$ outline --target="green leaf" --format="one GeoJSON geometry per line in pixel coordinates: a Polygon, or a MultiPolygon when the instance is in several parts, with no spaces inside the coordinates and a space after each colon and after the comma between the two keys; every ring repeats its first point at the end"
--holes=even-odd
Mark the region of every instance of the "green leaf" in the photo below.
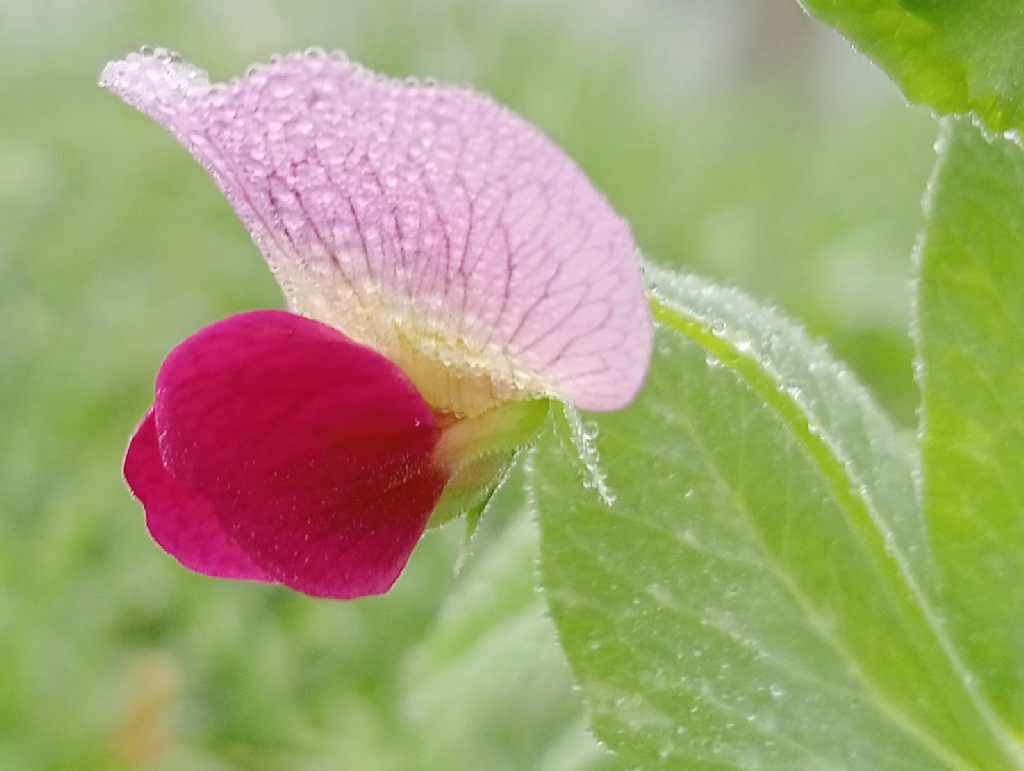
{"type": "Polygon", "coordinates": [[[659,321],[653,364],[644,389],[629,409],[597,417],[596,450],[606,471],[612,506],[579,482],[578,461],[551,433],[541,441],[534,457],[532,486],[541,526],[543,582],[561,640],[590,708],[595,732],[628,763],[647,769],[841,768],[846,769],[1014,769],[1015,757],[970,683],[933,605],[937,587],[914,489],[915,458],[854,378],[792,324],[735,291],[651,270],[663,296],[652,303],[659,321]]]}
{"type": "Polygon", "coordinates": [[[1024,154],[1018,146],[1004,139],[987,140],[969,120],[945,120],[940,141],[940,157],[930,190],[927,231],[918,256],[917,340],[923,405],[923,469],[922,498],[941,578],[947,621],[980,687],[1018,743],[1024,733],[1024,154]]]}
{"type": "Polygon", "coordinates": [[[1019,0],[800,0],[807,10],[848,37],[854,44],[888,73],[911,101],[927,104],[944,113],[977,112],[994,132],[1024,127],[1024,14],[1019,0]]]}

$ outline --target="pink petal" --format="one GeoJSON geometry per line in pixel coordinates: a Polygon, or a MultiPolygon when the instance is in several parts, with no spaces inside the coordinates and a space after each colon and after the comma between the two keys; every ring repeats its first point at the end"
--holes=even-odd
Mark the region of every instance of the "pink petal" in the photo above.
{"type": "Polygon", "coordinates": [[[652,333],[637,249],[627,226],[571,159],[534,127],[486,97],[464,88],[409,83],[380,77],[338,56],[313,53],[284,57],[226,85],[210,85],[206,73],[161,51],[131,55],[106,67],[100,82],[168,128],[216,178],[274,269],[293,310],[334,326],[400,364],[435,409],[473,415],[504,399],[551,395],[569,398],[585,410],[611,410],[629,403],[641,384],[649,361],[652,333]]]}
{"type": "Polygon", "coordinates": [[[156,542],[189,569],[211,576],[270,581],[267,575],[229,538],[208,501],[170,475],[161,459],[152,407],[146,413],[132,437],[124,462],[124,474],[129,486],[145,507],[147,527],[156,542]]]}
{"type": "Polygon", "coordinates": [[[428,405],[396,365],[324,324],[282,311],[257,311],[233,316],[202,329],[171,351],[158,374],[154,410],[161,455],[169,474],[209,502],[229,538],[272,578],[309,595],[345,598],[382,593],[393,584],[422,533],[449,475],[433,461],[433,451],[440,434],[428,405]]]}

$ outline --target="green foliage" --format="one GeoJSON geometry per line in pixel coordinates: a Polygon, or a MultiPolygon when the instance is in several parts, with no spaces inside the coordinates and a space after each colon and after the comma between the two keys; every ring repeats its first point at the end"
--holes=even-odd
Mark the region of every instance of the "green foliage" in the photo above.
{"type": "MultiPolygon", "coordinates": [[[[622,757],[643,768],[737,768],[782,767],[1020,769],[1024,723],[1024,430],[1020,384],[1024,378],[1024,156],[1015,141],[987,136],[968,117],[946,119],[926,206],[927,224],[917,256],[915,339],[921,392],[921,466],[852,380],[796,331],[742,297],[689,278],[662,279],[668,301],[654,297],[655,314],[663,324],[648,386],[627,412],[599,419],[597,451],[606,467],[614,504],[566,481],[579,472],[572,452],[549,436],[538,452],[535,499],[542,525],[545,584],[565,648],[592,710],[595,729],[622,757]],[[655,426],[637,444],[635,425],[655,426]]],[[[808,2],[811,11],[846,34],[893,77],[909,97],[947,113],[973,113],[995,132],[1024,126],[1023,17],[1016,2],[808,2]]]]}
{"type": "Polygon", "coordinates": [[[1019,0],[801,0],[812,13],[847,36],[857,47],[881,66],[899,85],[909,99],[932,106],[941,113],[977,112],[993,132],[1024,128],[1024,59],[1019,55],[1024,45],[1024,21],[1019,0]]]}
{"type": "MultiPolygon", "coordinates": [[[[967,117],[945,119],[926,207],[927,224],[917,254],[915,339],[921,395],[920,460],[861,388],[800,330],[736,292],[652,268],[654,316],[661,322],[649,382],[635,403],[624,412],[594,419],[596,446],[585,454],[608,470],[606,496],[568,482],[580,473],[576,450],[550,433],[536,453],[535,502],[541,523],[544,584],[567,655],[582,685],[598,736],[638,768],[721,769],[823,767],[851,769],[1020,769],[1024,755],[1024,487],[1024,403],[1018,393],[1024,376],[1024,153],[1012,139],[991,137],[967,117]]],[[[972,112],[1000,130],[1021,125],[1020,10],[1007,4],[922,3],[810,3],[817,14],[841,29],[891,73],[909,96],[947,112],[972,112]]]]}
{"type": "Polygon", "coordinates": [[[984,694],[1008,730],[1019,737],[1024,726],[1024,415],[1024,155],[1018,145],[1004,139],[986,139],[968,119],[946,119],[940,141],[940,157],[927,202],[928,224],[918,256],[916,337],[922,395],[922,500],[941,581],[946,623],[963,652],[977,688],[984,694]]]}
{"type": "Polygon", "coordinates": [[[579,475],[570,453],[550,437],[538,452],[534,489],[542,530],[545,586],[567,655],[584,688],[598,734],[629,762],[644,768],[836,767],[854,769],[1012,769],[1015,759],[1003,733],[993,729],[988,708],[965,679],[964,665],[941,623],[924,520],[918,514],[913,485],[914,460],[898,434],[848,373],[796,328],[733,290],[653,272],[659,289],[653,306],[660,321],[655,360],[645,389],[629,409],[598,419],[597,449],[615,502],[611,505],[572,480],[579,475]],[[648,426],[639,441],[635,425],[648,426]]]}

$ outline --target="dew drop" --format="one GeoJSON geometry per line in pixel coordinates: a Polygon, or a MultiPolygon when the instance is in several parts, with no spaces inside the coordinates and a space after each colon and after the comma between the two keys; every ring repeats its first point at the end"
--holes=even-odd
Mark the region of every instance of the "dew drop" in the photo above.
{"type": "Polygon", "coordinates": [[[577,453],[581,467],[582,483],[585,488],[596,490],[604,505],[611,506],[617,498],[606,483],[607,474],[600,464],[600,457],[597,449],[592,440],[598,435],[595,429],[593,435],[588,434],[588,428],[584,423],[578,410],[566,405],[564,412],[565,418],[570,430],[570,440],[577,453]]]}

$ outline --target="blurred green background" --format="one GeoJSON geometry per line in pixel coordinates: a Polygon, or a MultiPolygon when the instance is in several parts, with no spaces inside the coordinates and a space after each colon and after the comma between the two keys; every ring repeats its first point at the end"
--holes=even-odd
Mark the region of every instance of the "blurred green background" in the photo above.
{"type": "Polygon", "coordinates": [[[738,285],[800,319],[855,369],[899,422],[912,427],[916,398],[906,335],[909,261],[931,159],[935,125],[925,110],[908,108],[888,81],[833,33],[804,16],[793,0],[262,0],[258,1],[0,0],[0,769],[542,769],[616,768],[585,733],[568,674],[533,584],[534,532],[520,514],[523,496],[513,480],[458,577],[452,573],[461,547],[457,528],[430,533],[391,595],[348,603],[316,601],[273,587],[218,581],[190,574],[152,544],[118,470],[127,436],[151,398],[152,380],[166,351],[191,331],[236,311],[282,305],[280,296],[255,247],[212,181],[163,129],[95,86],[102,64],[144,44],[168,46],[223,80],[274,53],[310,47],[340,48],[377,71],[470,83],[530,118],[571,153],[631,223],[645,255],[738,285]]]}

